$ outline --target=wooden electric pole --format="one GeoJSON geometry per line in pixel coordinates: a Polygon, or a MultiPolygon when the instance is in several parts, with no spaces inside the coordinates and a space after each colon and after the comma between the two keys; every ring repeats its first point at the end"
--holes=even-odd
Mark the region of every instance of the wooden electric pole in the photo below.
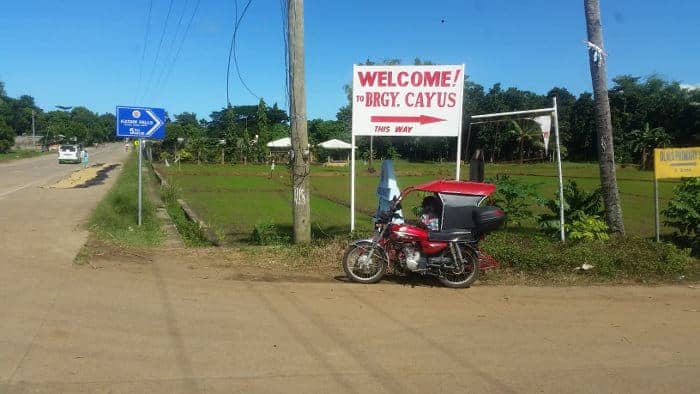
{"type": "Polygon", "coordinates": [[[292,154],[293,204],[294,243],[305,243],[311,241],[309,193],[309,161],[310,157],[307,132],[304,54],[303,0],[288,0],[288,45],[290,104],[292,154]]]}
{"type": "Polygon", "coordinates": [[[609,101],[606,83],[607,79],[606,70],[606,55],[603,49],[603,40],[599,4],[599,0],[584,0],[584,5],[588,40],[590,69],[594,94],[596,127],[598,139],[597,147],[599,162],[599,170],[605,210],[605,221],[612,233],[621,235],[625,233],[622,210],[617,186],[612,127],[609,101]]]}

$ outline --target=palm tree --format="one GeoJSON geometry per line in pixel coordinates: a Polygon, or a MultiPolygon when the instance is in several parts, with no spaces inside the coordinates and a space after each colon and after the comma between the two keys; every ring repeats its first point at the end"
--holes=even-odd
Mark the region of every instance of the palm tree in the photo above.
{"type": "Polygon", "coordinates": [[[520,156],[520,163],[522,164],[524,160],[525,148],[526,143],[530,143],[535,140],[540,136],[540,130],[533,125],[535,124],[527,123],[524,127],[520,125],[517,121],[511,120],[512,129],[507,132],[514,137],[519,146],[520,156]]]}
{"type": "Polygon", "coordinates": [[[654,148],[664,147],[671,143],[671,136],[667,133],[663,127],[658,127],[650,129],[649,123],[645,123],[645,126],[643,130],[636,129],[631,131],[632,142],[634,151],[637,153],[641,154],[641,164],[640,168],[644,170],[648,169],[650,161],[649,158],[653,153],[654,148]]]}
{"type": "Polygon", "coordinates": [[[617,186],[611,117],[607,86],[606,63],[606,55],[604,51],[599,0],[584,0],[584,7],[589,48],[589,64],[594,94],[596,127],[598,139],[597,145],[601,184],[605,209],[605,222],[614,234],[624,235],[625,231],[619,192],[617,186]]]}

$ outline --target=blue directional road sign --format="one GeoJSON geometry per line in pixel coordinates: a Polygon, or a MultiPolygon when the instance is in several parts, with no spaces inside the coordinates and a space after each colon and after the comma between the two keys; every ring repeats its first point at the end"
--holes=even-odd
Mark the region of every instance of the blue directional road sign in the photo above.
{"type": "Polygon", "coordinates": [[[116,137],[140,138],[155,139],[165,139],[165,110],[160,108],[134,107],[130,107],[118,106],[116,117],[116,137]]]}

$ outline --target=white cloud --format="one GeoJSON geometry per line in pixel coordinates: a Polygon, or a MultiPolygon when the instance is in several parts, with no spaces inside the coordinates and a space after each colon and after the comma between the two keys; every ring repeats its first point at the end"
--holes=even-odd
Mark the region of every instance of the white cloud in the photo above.
{"type": "Polygon", "coordinates": [[[700,89],[700,83],[694,84],[685,84],[681,83],[680,86],[681,88],[689,90],[696,90],[700,89]]]}

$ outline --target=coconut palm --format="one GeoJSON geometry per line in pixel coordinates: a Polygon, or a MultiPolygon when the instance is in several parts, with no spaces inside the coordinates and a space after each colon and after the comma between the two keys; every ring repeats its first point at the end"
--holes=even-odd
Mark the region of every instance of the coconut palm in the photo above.
{"type": "Polygon", "coordinates": [[[530,144],[533,141],[537,141],[541,134],[539,128],[534,124],[529,122],[522,126],[515,120],[511,120],[512,129],[508,131],[508,134],[512,135],[518,144],[520,153],[520,163],[522,164],[524,160],[525,150],[526,144],[530,144]]]}

